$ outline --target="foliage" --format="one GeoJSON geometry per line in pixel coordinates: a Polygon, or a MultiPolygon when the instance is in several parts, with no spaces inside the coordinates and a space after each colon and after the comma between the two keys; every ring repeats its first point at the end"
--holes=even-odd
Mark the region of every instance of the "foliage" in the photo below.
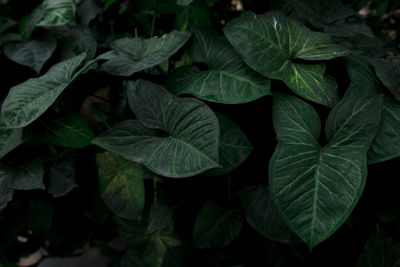
{"type": "Polygon", "coordinates": [[[167,0],[1,0],[0,5],[0,70],[2,77],[0,102],[0,266],[11,266],[40,248],[48,259],[73,257],[77,250],[86,246],[98,248],[109,266],[400,266],[400,212],[398,192],[394,186],[400,155],[400,60],[398,37],[400,26],[399,4],[395,1],[341,1],[293,0],[289,1],[167,0]],[[362,8],[368,10],[366,17],[357,12],[362,8]]]}

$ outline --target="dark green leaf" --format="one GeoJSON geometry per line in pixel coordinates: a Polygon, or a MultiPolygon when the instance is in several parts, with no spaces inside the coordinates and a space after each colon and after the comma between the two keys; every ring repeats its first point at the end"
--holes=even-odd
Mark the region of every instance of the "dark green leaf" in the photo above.
{"type": "Polygon", "coordinates": [[[61,60],[66,60],[74,57],[80,54],[84,53],[88,54],[86,59],[91,59],[95,56],[97,49],[97,43],[91,31],[87,28],[82,28],[76,27],[74,28],[69,28],[63,32],[59,34],[63,36],[62,40],[61,55],[61,60]]]}
{"type": "Polygon", "coordinates": [[[0,17],[0,33],[4,32],[5,31],[11,27],[17,24],[17,22],[9,18],[5,17],[0,17]]]}
{"type": "Polygon", "coordinates": [[[299,237],[292,232],[281,218],[274,206],[268,189],[262,186],[255,186],[244,189],[240,192],[242,203],[247,221],[254,229],[265,237],[275,241],[277,241],[285,243],[296,242],[300,241],[299,237]]]}
{"type": "Polygon", "coordinates": [[[22,36],[27,39],[30,37],[34,29],[40,20],[44,17],[45,13],[45,10],[44,5],[40,5],[35,9],[28,15],[23,18],[20,22],[19,27],[19,31],[22,36]]]}
{"type": "Polygon", "coordinates": [[[374,67],[377,75],[382,82],[390,91],[397,100],[400,101],[400,78],[399,80],[400,74],[400,57],[385,60],[381,59],[372,61],[374,67]]]}
{"type": "Polygon", "coordinates": [[[175,97],[162,87],[147,81],[141,80],[128,83],[128,90],[129,104],[139,121],[129,120],[121,122],[94,139],[93,143],[105,149],[118,154],[129,160],[141,163],[157,174],[169,177],[186,177],[195,175],[209,169],[219,167],[218,160],[219,130],[218,119],[209,107],[196,99],[187,99],[175,97]]]}
{"type": "Polygon", "coordinates": [[[105,204],[118,216],[122,218],[132,220],[141,218],[144,208],[145,196],[143,179],[142,178],[142,167],[136,163],[128,161],[114,154],[107,152],[96,155],[96,160],[99,167],[99,190],[105,204]]]}
{"type": "Polygon", "coordinates": [[[286,224],[312,248],[327,238],[339,228],[350,214],[358,200],[364,188],[367,172],[367,151],[377,131],[381,116],[382,96],[350,96],[343,99],[335,106],[329,115],[326,125],[326,133],[328,144],[322,148],[318,143],[320,132],[320,120],[312,106],[294,97],[286,95],[276,95],[273,110],[273,120],[278,139],[278,145],[270,162],[269,177],[271,195],[286,224]]]}
{"type": "Polygon", "coordinates": [[[91,142],[94,138],[94,135],[90,127],[84,119],[78,115],[74,114],[71,114],[64,117],[41,123],[40,129],[33,138],[41,142],[52,145],[57,146],[67,147],[74,148],[81,148],[91,144],[91,142]]]}
{"type": "Polygon", "coordinates": [[[240,234],[243,226],[241,219],[233,210],[226,210],[212,201],[208,201],[202,208],[196,219],[193,234],[194,245],[198,248],[221,248],[233,242],[240,234]]]}
{"type": "Polygon", "coordinates": [[[173,31],[160,37],[155,37],[148,39],[124,37],[115,41],[111,44],[111,48],[114,53],[112,58],[101,66],[102,70],[115,75],[125,76],[129,76],[136,72],[152,67],[156,66],[175,53],[184,45],[191,35],[189,32],[173,31]]]}
{"type": "Polygon", "coordinates": [[[294,59],[309,60],[326,60],[347,55],[348,51],[331,40],[327,34],[316,32],[312,32],[303,25],[289,19],[277,12],[269,12],[262,15],[257,15],[251,12],[247,12],[240,17],[234,19],[227,24],[224,29],[224,33],[235,49],[249,66],[263,75],[269,78],[283,80],[291,90],[300,95],[317,103],[332,107],[338,100],[336,83],[334,79],[328,76],[324,75],[325,69],[325,64],[309,64],[292,62],[294,59]]]}
{"type": "Polygon", "coordinates": [[[182,6],[186,6],[192,3],[194,1],[192,0],[177,0],[177,4],[182,6]]]}
{"type": "Polygon", "coordinates": [[[88,26],[92,20],[98,16],[102,11],[103,10],[96,0],[84,0],[79,6],[77,12],[78,15],[80,19],[80,21],[84,26],[88,26]]]}
{"type": "Polygon", "coordinates": [[[54,197],[60,197],[64,196],[77,187],[75,180],[75,162],[69,158],[62,161],[53,162],[51,167],[50,167],[48,172],[49,178],[47,187],[47,191],[54,197]]]}
{"type": "Polygon", "coordinates": [[[4,124],[0,117],[0,159],[4,156],[9,152],[18,146],[23,143],[23,130],[22,128],[16,129],[10,129],[4,128],[4,124]]]}
{"type": "Polygon", "coordinates": [[[158,203],[154,203],[152,206],[151,211],[149,217],[149,223],[146,230],[146,234],[150,234],[155,232],[157,231],[164,230],[168,228],[173,224],[173,220],[172,216],[175,209],[175,208],[165,205],[158,203]]]}
{"type": "Polygon", "coordinates": [[[38,75],[43,66],[46,62],[51,56],[56,48],[57,44],[56,40],[52,38],[43,38],[41,39],[34,39],[29,41],[15,42],[7,43],[4,47],[4,52],[7,57],[12,60],[22,65],[28,66],[32,68],[38,75]]]}
{"type": "Polygon", "coordinates": [[[45,11],[45,13],[43,17],[36,26],[43,26],[47,27],[64,25],[74,20],[75,18],[75,5],[73,0],[45,0],[42,4],[45,11]]]}
{"type": "Polygon", "coordinates": [[[253,149],[253,148],[246,136],[238,126],[226,116],[218,114],[217,118],[218,117],[220,129],[219,159],[223,168],[217,168],[206,172],[206,175],[223,175],[228,173],[232,170],[240,165],[249,155],[253,149]]]}
{"type": "Polygon", "coordinates": [[[13,176],[9,169],[3,164],[0,161],[0,211],[6,207],[8,202],[12,200],[13,192],[13,190],[9,187],[12,183],[13,176]]]}
{"type": "Polygon", "coordinates": [[[105,5],[104,3],[104,8],[103,8],[105,12],[111,5],[112,5],[118,1],[119,0],[106,0],[105,5]]]}
{"type": "Polygon", "coordinates": [[[43,183],[44,170],[43,169],[43,161],[39,159],[35,159],[18,166],[13,166],[13,178],[12,183],[9,187],[15,190],[25,190],[40,189],[44,189],[45,187],[43,183]]]}
{"type": "Polygon", "coordinates": [[[203,99],[216,102],[230,104],[235,104],[248,102],[270,94],[270,81],[252,70],[244,63],[225,39],[220,37],[213,32],[202,29],[193,29],[194,35],[194,44],[191,49],[191,56],[194,61],[208,64],[208,69],[204,71],[197,70],[195,67],[183,67],[178,69],[172,73],[167,82],[167,88],[171,90],[173,94],[192,94],[203,99]]]}

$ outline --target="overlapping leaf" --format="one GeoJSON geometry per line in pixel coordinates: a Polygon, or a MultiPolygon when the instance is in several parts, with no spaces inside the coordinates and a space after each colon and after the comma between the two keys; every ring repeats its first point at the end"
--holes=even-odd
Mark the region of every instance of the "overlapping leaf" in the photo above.
{"type": "Polygon", "coordinates": [[[142,177],[142,168],[139,164],[132,162],[126,160],[117,155],[107,152],[101,154],[97,154],[96,159],[99,169],[99,191],[106,205],[118,216],[122,218],[132,220],[141,218],[144,208],[145,194],[144,189],[144,185],[142,177]]]}
{"type": "Polygon", "coordinates": [[[22,128],[16,129],[9,129],[5,128],[5,126],[0,117],[0,159],[4,156],[9,152],[18,146],[23,143],[23,130],[22,128]]]}
{"type": "Polygon", "coordinates": [[[136,82],[128,82],[128,90],[129,104],[138,119],[120,122],[96,138],[93,143],[109,151],[116,153],[129,160],[141,163],[154,172],[161,175],[171,177],[185,177],[192,176],[212,168],[219,167],[218,161],[219,129],[217,117],[205,104],[195,99],[184,99],[175,97],[162,87],[148,81],[140,80],[136,82]]]}
{"type": "Polygon", "coordinates": [[[39,22],[36,26],[57,26],[64,25],[74,20],[75,16],[75,6],[74,1],[70,0],[45,0],[42,4],[45,11],[43,18],[39,22]]]}
{"type": "Polygon", "coordinates": [[[193,61],[207,64],[209,69],[202,71],[193,66],[187,66],[179,68],[171,73],[166,86],[173,94],[192,94],[200,98],[207,100],[221,103],[232,104],[245,103],[270,94],[270,81],[252,70],[245,64],[226,40],[213,32],[198,28],[191,30],[194,34],[194,44],[191,49],[191,57],[193,61]]]}
{"type": "Polygon", "coordinates": [[[191,35],[189,32],[173,31],[171,33],[163,35],[162,37],[155,37],[148,39],[124,37],[115,41],[111,44],[111,48],[114,53],[112,58],[106,62],[101,67],[102,70],[115,75],[125,76],[129,76],[136,72],[155,66],[159,64],[174,54],[184,45],[191,35]]]}
{"type": "Polygon", "coordinates": [[[394,58],[389,58],[385,60],[381,59],[376,60],[372,61],[375,71],[377,75],[382,82],[390,91],[397,100],[400,101],[400,78],[399,80],[400,72],[400,57],[392,57],[394,58]]]}
{"type": "MultiPolygon", "coordinates": [[[[377,134],[368,151],[368,163],[372,164],[395,158],[400,156],[400,103],[390,96],[386,94],[383,99],[382,119],[377,134]]],[[[350,87],[346,90],[346,95],[356,94],[357,95],[369,94],[376,95],[383,93],[384,91],[376,76],[372,67],[367,60],[360,57],[346,57],[346,63],[347,69],[351,79],[350,87]]]]}
{"type": "Polygon", "coordinates": [[[286,95],[276,95],[273,110],[273,120],[278,139],[278,145],[270,162],[269,177],[271,195],[283,218],[292,230],[307,243],[309,247],[313,247],[327,238],[338,229],[349,215],[357,202],[363,190],[367,173],[367,151],[376,133],[381,117],[382,95],[349,96],[341,100],[333,109],[328,118],[325,131],[328,142],[327,146],[321,147],[318,142],[320,134],[320,120],[312,106],[294,97],[286,95]]]}
{"type": "Polygon", "coordinates": [[[224,32],[229,41],[243,59],[250,67],[268,78],[283,80],[288,86],[293,91],[301,96],[320,104],[331,107],[338,101],[337,90],[337,86],[334,79],[324,74],[325,70],[324,64],[320,63],[299,63],[292,61],[296,59],[309,61],[322,60],[326,60],[346,55],[350,52],[336,44],[327,34],[311,31],[303,25],[289,19],[277,12],[269,12],[261,15],[257,15],[251,12],[247,12],[240,17],[229,22],[224,29],[224,32]]]}

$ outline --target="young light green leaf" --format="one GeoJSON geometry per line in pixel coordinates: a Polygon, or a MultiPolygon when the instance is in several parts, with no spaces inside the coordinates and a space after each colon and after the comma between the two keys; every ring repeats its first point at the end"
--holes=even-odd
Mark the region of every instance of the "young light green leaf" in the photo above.
{"type": "Polygon", "coordinates": [[[41,122],[40,128],[34,137],[34,139],[44,143],[56,146],[68,147],[73,148],[81,148],[91,144],[91,142],[94,138],[94,135],[90,127],[84,119],[78,115],[72,114],[66,116],[59,119],[55,119],[47,122],[41,122]]]}
{"type": "Polygon", "coordinates": [[[5,54],[9,59],[14,61],[22,65],[29,66],[38,74],[47,60],[49,59],[56,48],[57,44],[56,40],[52,38],[43,38],[41,39],[33,39],[28,41],[16,42],[7,43],[4,47],[3,50],[5,54]]]}
{"type": "Polygon", "coordinates": [[[269,190],[262,186],[256,186],[252,187],[246,188],[240,192],[242,203],[247,221],[256,231],[265,237],[272,240],[284,243],[298,242],[301,239],[292,232],[281,218],[273,204],[272,199],[271,201],[269,190]]]}
{"type": "Polygon", "coordinates": [[[307,60],[326,60],[347,55],[349,51],[338,45],[326,34],[311,31],[303,25],[287,18],[278,12],[270,12],[260,15],[249,12],[245,12],[242,16],[231,21],[224,27],[224,32],[229,41],[246,63],[250,67],[268,78],[283,80],[291,90],[303,97],[320,104],[331,107],[338,101],[336,82],[331,77],[324,75],[325,67],[323,64],[311,64],[297,63],[292,60],[296,59],[307,60]]]}
{"type": "Polygon", "coordinates": [[[155,66],[159,64],[177,52],[186,42],[191,36],[190,32],[173,31],[160,37],[155,37],[148,39],[124,37],[115,41],[110,45],[113,52],[113,57],[101,66],[101,70],[105,71],[111,74],[122,76],[129,76],[136,72],[155,66]]]}
{"type": "Polygon", "coordinates": [[[143,179],[142,178],[142,167],[136,163],[128,161],[114,154],[105,151],[104,153],[96,155],[96,159],[99,169],[99,190],[105,204],[119,217],[130,220],[140,219],[144,209],[145,196],[143,179]]]}
{"type": "Polygon", "coordinates": [[[1,111],[2,117],[8,128],[20,128],[26,126],[35,120],[49,108],[60,94],[76,79],[82,74],[83,70],[77,71],[87,55],[82,53],[81,55],[54,65],[47,73],[38,78],[32,78],[11,88],[6,98],[3,103],[1,111]]]}
{"type": "Polygon", "coordinates": [[[359,34],[365,35],[369,37],[373,37],[373,33],[360,16],[352,9],[346,6],[339,1],[331,0],[320,1],[316,0],[297,0],[293,2],[296,13],[298,13],[302,19],[309,22],[313,26],[316,28],[322,28],[323,31],[333,36],[338,36],[342,37],[353,36],[359,34]]]}
{"type": "Polygon", "coordinates": [[[266,95],[270,94],[270,81],[252,70],[242,61],[231,46],[228,41],[213,32],[202,29],[196,28],[191,30],[194,34],[194,44],[191,48],[191,57],[193,61],[206,63],[209,69],[202,71],[198,70],[194,67],[183,67],[172,72],[167,81],[166,87],[173,93],[178,95],[183,94],[192,94],[200,98],[218,103],[233,104],[243,103],[252,101],[266,95]]]}
{"type": "Polygon", "coordinates": [[[400,78],[399,80],[400,74],[400,57],[393,57],[395,58],[385,60],[381,59],[375,60],[372,61],[375,71],[377,75],[382,82],[390,91],[397,100],[400,101],[400,78]]]}
{"type": "Polygon", "coordinates": [[[109,151],[116,153],[129,160],[141,163],[154,172],[160,175],[179,178],[192,176],[212,168],[221,167],[218,163],[219,130],[218,119],[209,107],[196,99],[187,99],[175,97],[162,87],[148,81],[140,80],[136,82],[128,82],[128,92],[129,104],[139,121],[130,120],[119,123],[93,140],[93,143],[109,151]]]}
{"type": "Polygon", "coordinates": [[[358,200],[364,188],[367,172],[367,151],[377,131],[381,116],[382,95],[370,95],[362,96],[354,95],[344,98],[334,107],[329,116],[326,125],[326,133],[328,144],[322,148],[318,143],[320,131],[320,120],[312,106],[294,97],[286,95],[276,95],[273,110],[273,120],[278,139],[278,145],[270,162],[269,179],[271,196],[284,220],[293,231],[307,243],[310,249],[327,238],[339,228],[350,214],[358,200]]]}
{"type": "Polygon", "coordinates": [[[240,217],[232,210],[226,210],[212,201],[208,201],[202,208],[196,219],[193,234],[194,246],[198,248],[221,248],[231,243],[240,235],[243,225],[240,217]]]}
{"type": "Polygon", "coordinates": [[[207,175],[224,175],[228,173],[232,170],[239,166],[250,154],[253,148],[246,136],[240,128],[231,120],[226,116],[217,113],[218,121],[219,119],[220,133],[219,156],[220,163],[223,167],[210,170],[205,173],[207,175]]]}
{"type": "Polygon", "coordinates": [[[21,165],[12,167],[13,171],[13,177],[11,185],[10,183],[10,188],[17,190],[24,190],[41,189],[45,188],[43,181],[44,175],[43,165],[43,161],[39,159],[35,159],[25,163],[21,165]]]}
{"type": "Polygon", "coordinates": [[[64,25],[74,20],[75,18],[75,5],[73,0],[45,0],[42,4],[45,11],[43,18],[39,22],[36,26],[43,26],[48,27],[64,25]]]}

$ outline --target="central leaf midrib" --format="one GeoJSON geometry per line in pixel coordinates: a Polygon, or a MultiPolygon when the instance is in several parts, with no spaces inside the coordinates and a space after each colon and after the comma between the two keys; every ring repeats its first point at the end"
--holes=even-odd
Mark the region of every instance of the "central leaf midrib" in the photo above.
{"type": "Polygon", "coordinates": [[[167,137],[179,142],[186,146],[187,146],[193,150],[194,150],[213,163],[215,163],[218,167],[219,165],[219,163],[215,161],[215,160],[211,158],[201,150],[191,144],[187,142],[182,139],[177,138],[172,136],[168,137],[167,137]]]}

